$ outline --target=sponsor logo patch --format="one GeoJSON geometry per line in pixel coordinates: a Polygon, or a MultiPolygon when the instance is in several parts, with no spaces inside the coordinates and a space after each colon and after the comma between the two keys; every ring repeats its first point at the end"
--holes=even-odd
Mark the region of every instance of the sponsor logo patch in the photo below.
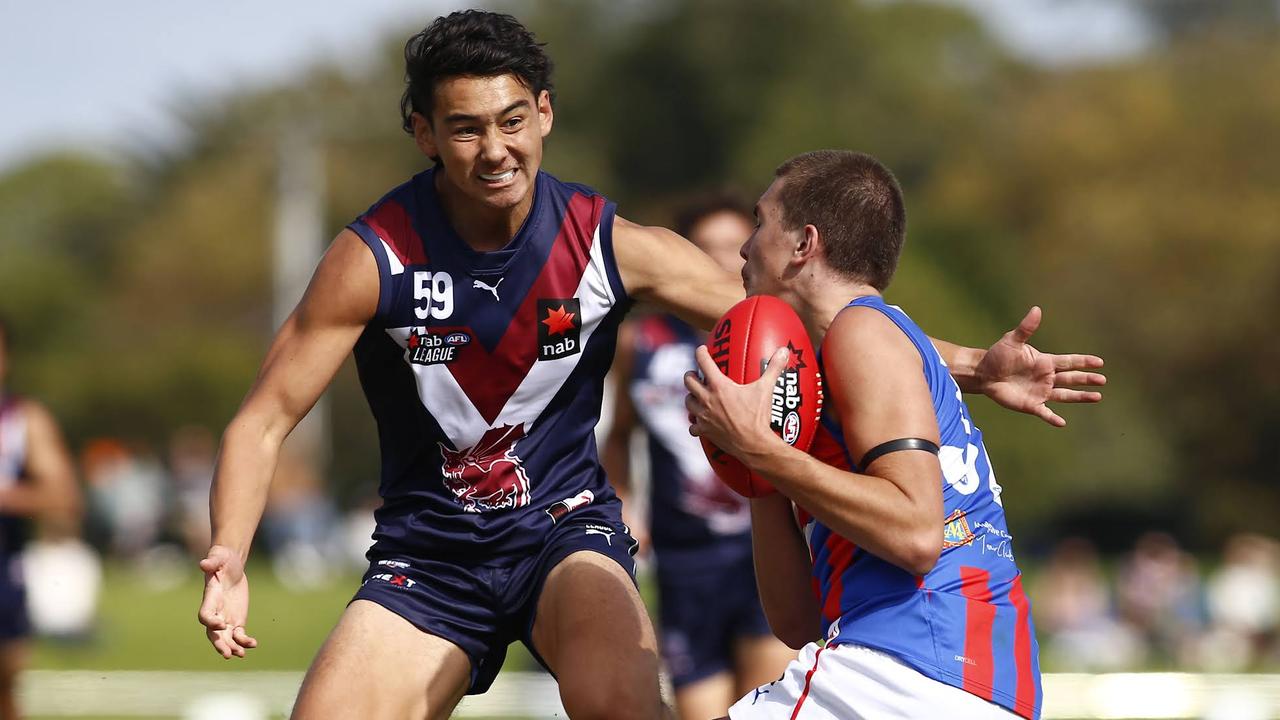
{"type": "Polygon", "coordinates": [[[550,516],[552,522],[555,523],[569,513],[578,508],[586,506],[594,501],[594,495],[592,491],[588,490],[584,491],[573,497],[561,500],[548,507],[545,512],[550,516]]]}
{"type": "Polygon", "coordinates": [[[459,348],[469,343],[471,339],[469,334],[464,332],[434,333],[426,332],[418,328],[412,328],[408,337],[407,350],[409,362],[420,365],[431,365],[452,363],[457,357],[459,348]]]}
{"type": "Polygon", "coordinates": [[[582,324],[580,302],[577,298],[537,299],[537,323],[538,359],[545,361],[566,357],[582,352],[580,335],[582,324]]]}
{"type": "Polygon", "coordinates": [[[411,588],[416,585],[415,581],[402,574],[396,573],[381,573],[370,576],[369,580],[375,580],[387,583],[394,586],[406,589],[411,588]]]}
{"type": "Polygon", "coordinates": [[[968,545],[972,543],[975,538],[975,534],[970,527],[965,512],[957,509],[944,520],[943,543],[944,549],[968,545]]]}

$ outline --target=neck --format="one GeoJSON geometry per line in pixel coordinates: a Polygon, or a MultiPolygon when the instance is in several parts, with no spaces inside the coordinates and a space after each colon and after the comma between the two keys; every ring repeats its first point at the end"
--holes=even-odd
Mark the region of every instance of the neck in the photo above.
{"type": "Polygon", "coordinates": [[[827,332],[836,315],[854,298],[868,295],[881,296],[880,292],[870,285],[832,274],[823,273],[819,276],[815,275],[804,292],[790,299],[807,330],[815,349],[820,348],[827,332]]]}
{"type": "Polygon", "coordinates": [[[445,172],[436,172],[434,177],[436,190],[444,213],[453,229],[468,246],[479,252],[488,252],[502,249],[512,241],[531,211],[536,190],[532,190],[514,206],[507,208],[485,206],[467,197],[446,179],[445,172]]]}

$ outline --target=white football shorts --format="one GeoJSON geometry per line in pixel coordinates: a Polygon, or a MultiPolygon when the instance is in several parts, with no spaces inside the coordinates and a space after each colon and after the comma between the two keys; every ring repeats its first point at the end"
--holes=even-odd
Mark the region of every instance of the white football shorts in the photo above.
{"type": "Polygon", "coordinates": [[[801,649],[799,657],[788,665],[780,679],[751,691],[730,708],[728,714],[731,720],[910,720],[921,718],[946,718],[950,720],[1016,720],[1020,717],[1004,708],[963,690],[928,677],[888,654],[864,646],[843,644],[830,648],[811,643],[801,649]]]}

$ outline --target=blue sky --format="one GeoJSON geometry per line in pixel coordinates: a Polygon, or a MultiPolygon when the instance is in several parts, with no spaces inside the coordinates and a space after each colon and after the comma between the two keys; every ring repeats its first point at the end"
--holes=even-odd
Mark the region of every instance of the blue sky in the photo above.
{"type": "MultiPolygon", "coordinates": [[[[286,78],[315,58],[342,56],[354,70],[367,60],[374,40],[393,28],[415,28],[459,3],[436,0],[222,0],[210,4],[177,0],[0,0],[0,96],[5,112],[0,113],[0,172],[37,153],[68,145],[109,154],[116,150],[178,137],[168,109],[181,98],[286,78]]],[[[1116,0],[948,0],[974,9],[1012,48],[1050,62],[1070,62],[1137,51],[1147,41],[1140,23],[1116,0]]]]}

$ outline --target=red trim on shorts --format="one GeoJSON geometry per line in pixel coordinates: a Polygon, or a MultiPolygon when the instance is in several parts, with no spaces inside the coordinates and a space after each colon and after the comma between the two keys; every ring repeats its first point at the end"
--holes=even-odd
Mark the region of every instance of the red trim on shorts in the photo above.
{"type": "Polygon", "coordinates": [[[805,679],[805,686],[796,704],[790,717],[790,720],[795,720],[799,713],[803,704],[809,693],[812,678],[818,667],[818,662],[822,651],[826,649],[825,646],[817,650],[813,667],[807,673],[805,679]]]}
{"type": "Polygon", "coordinates": [[[965,641],[965,658],[963,676],[963,689],[988,701],[992,700],[994,669],[992,645],[993,639],[993,626],[997,608],[991,604],[992,595],[989,584],[990,574],[986,571],[978,568],[962,566],[960,570],[962,595],[967,598],[965,641]]]}
{"type": "Polygon", "coordinates": [[[1015,653],[1016,679],[1015,711],[1020,715],[1027,718],[1033,718],[1035,713],[1036,697],[1036,685],[1032,667],[1031,647],[1032,645],[1029,602],[1024,592],[1020,574],[1014,578],[1009,594],[1010,599],[1017,612],[1015,631],[1015,653]]]}

